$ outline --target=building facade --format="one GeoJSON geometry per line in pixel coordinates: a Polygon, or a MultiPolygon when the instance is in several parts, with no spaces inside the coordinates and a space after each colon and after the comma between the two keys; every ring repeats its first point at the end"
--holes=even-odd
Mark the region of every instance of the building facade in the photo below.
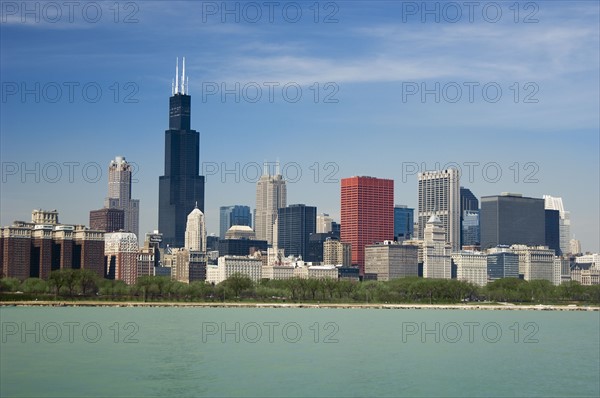
{"type": "Polygon", "coordinates": [[[200,163],[199,159],[200,139],[199,133],[191,128],[191,96],[187,94],[185,76],[185,61],[184,59],[183,75],[179,84],[178,64],[176,70],[176,79],[169,102],[169,129],[165,131],[165,152],[164,175],[159,178],[159,231],[163,234],[164,244],[173,247],[183,247],[185,243],[185,232],[187,216],[196,205],[204,214],[205,181],[204,176],[199,175],[200,163]]]}
{"type": "Polygon", "coordinates": [[[276,223],[279,208],[283,208],[287,206],[287,187],[282,175],[277,170],[277,174],[271,176],[265,166],[265,173],[260,178],[257,183],[256,198],[256,207],[254,217],[254,223],[257,240],[266,240],[269,245],[277,246],[277,230],[276,223]]]}
{"type": "Polygon", "coordinates": [[[303,204],[290,205],[290,206],[278,209],[277,218],[277,247],[283,249],[285,256],[293,255],[294,256],[300,256],[307,261],[309,255],[309,243],[310,235],[316,233],[316,220],[317,208],[313,206],[307,206],[303,204]]]}
{"type": "Polygon", "coordinates": [[[560,263],[556,264],[554,251],[544,246],[511,245],[511,250],[519,256],[519,273],[526,281],[537,280],[547,280],[557,285],[557,279],[556,275],[558,274],[560,279],[560,263]],[[555,268],[559,267],[558,272],[555,268]]]}
{"type": "Polygon", "coordinates": [[[137,283],[138,269],[138,260],[139,250],[137,238],[134,233],[123,232],[105,233],[105,249],[104,254],[106,258],[106,276],[108,279],[121,280],[129,285],[137,283]]]}
{"type": "Polygon", "coordinates": [[[565,210],[562,198],[560,197],[555,197],[548,195],[543,195],[545,209],[552,210],[559,210],[559,236],[560,234],[559,242],[561,253],[565,254],[570,253],[576,254],[580,252],[572,252],[570,244],[571,236],[571,229],[570,212],[565,210]]]}
{"type": "Polygon", "coordinates": [[[388,281],[394,279],[408,277],[418,277],[418,249],[416,246],[399,244],[390,241],[386,241],[382,244],[368,245],[365,248],[365,274],[377,274],[377,280],[384,281],[388,281]]]}
{"type": "Polygon", "coordinates": [[[365,246],[387,240],[393,240],[394,232],[394,180],[382,179],[371,177],[355,176],[341,180],[341,242],[351,243],[352,257],[352,265],[359,265],[360,275],[364,275],[365,255],[365,246]]]}
{"type": "Polygon", "coordinates": [[[107,232],[116,232],[125,230],[125,212],[123,209],[113,208],[104,208],[102,209],[90,211],[89,220],[89,224],[91,229],[107,232]]]}
{"type": "Polygon", "coordinates": [[[485,253],[473,251],[459,251],[451,254],[452,260],[456,266],[457,280],[469,282],[479,286],[486,286],[488,279],[488,270],[487,257],[485,253]]]}
{"type": "Polygon", "coordinates": [[[394,205],[394,240],[401,242],[407,240],[412,239],[414,234],[414,208],[409,208],[405,205],[394,205]]]}
{"type": "Polygon", "coordinates": [[[487,273],[488,281],[492,281],[504,278],[519,278],[519,256],[508,248],[498,248],[487,253],[487,273]]]}
{"type": "Polygon", "coordinates": [[[187,218],[185,237],[185,248],[191,251],[199,251],[205,253],[207,248],[205,218],[203,213],[196,206],[190,213],[187,218]]]}
{"type": "Polygon", "coordinates": [[[423,278],[451,279],[451,244],[447,242],[445,234],[445,228],[443,222],[436,215],[432,215],[427,222],[424,231],[424,237],[422,245],[423,273],[423,278]]]}
{"type": "Polygon", "coordinates": [[[451,168],[444,170],[423,172],[418,174],[418,221],[419,231],[418,238],[423,240],[425,226],[432,215],[436,215],[441,222],[444,229],[446,238],[452,249],[457,252],[460,248],[460,200],[459,171],[451,168]]]}
{"type": "Polygon", "coordinates": [[[239,205],[233,205],[229,206],[220,206],[220,224],[219,235],[220,239],[224,239],[227,231],[233,226],[243,226],[252,227],[252,214],[249,206],[239,205]]]}

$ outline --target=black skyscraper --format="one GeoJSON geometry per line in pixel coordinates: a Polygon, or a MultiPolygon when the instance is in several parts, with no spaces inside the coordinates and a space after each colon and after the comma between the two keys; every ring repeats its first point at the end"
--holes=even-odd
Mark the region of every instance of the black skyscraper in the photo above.
{"type": "Polygon", "coordinates": [[[551,249],[555,250],[556,255],[561,255],[560,242],[560,229],[559,231],[560,214],[558,210],[551,210],[545,209],[545,245],[551,249]]]}
{"type": "Polygon", "coordinates": [[[173,94],[170,98],[169,105],[169,128],[165,133],[165,167],[164,176],[159,177],[159,230],[163,235],[163,244],[173,247],[183,247],[184,243],[187,215],[197,206],[204,213],[204,176],[199,176],[199,133],[191,128],[191,98],[187,93],[187,88],[185,82],[185,58],[184,60],[181,84],[176,83],[173,88],[173,94]]]}
{"type": "Polygon", "coordinates": [[[309,255],[309,241],[310,235],[316,233],[316,220],[317,208],[312,206],[306,206],[303,204],[298,204],[278,209],[278,247],[284,249],[284,255],[302,256],[303,260],[308,261],[309,255]]]}
{"type": "Polygon", "coordinates": [[[464,210],[479,210],[479,202],[477,198],[469,188],[460,187],[460,220],[461,224],[460,233],[460,242],[461,248],[464,243],[465,245],[464,239],[463,232],[464,210]]]}

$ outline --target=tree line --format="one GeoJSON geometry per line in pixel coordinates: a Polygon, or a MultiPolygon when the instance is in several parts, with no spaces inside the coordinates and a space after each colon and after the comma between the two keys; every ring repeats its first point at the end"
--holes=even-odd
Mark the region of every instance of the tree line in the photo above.
{"type": "Polygon", "coordinates": [[[571,303],[600,304],[600,285],[583,286],[573,280],[556,286],[545,280],[526,281],[514,278],[500,279],[482,287],[464,281],[442,279],[402,278],[389,281],[363,281],[295,278],[282,280],[263,280],[254,282],[244,275],[236,274],[216,285],[198,281],[189,284],[172,280],[168,277],[150,276],[140,277],[135,285],[127,285],[122,281],[99,278],[96,274],[88,270],[65,269],[52,272],[47,280],[29,278],[22,281],[15,278],[0,278],[0,300],[55,300],[59,299],[129,301],[158,301],[207,302],[232,301],[335,303],[428,303],[435,304],[479,301],[552,304],[571,303]]]}

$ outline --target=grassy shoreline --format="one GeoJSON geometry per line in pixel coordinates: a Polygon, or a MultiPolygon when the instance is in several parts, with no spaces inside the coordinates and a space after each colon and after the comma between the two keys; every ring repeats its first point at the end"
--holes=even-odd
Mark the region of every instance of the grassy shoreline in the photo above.
{"type": "Polygon", "coordinates": [[[473,304],[360,304],[350,303],[346,304],[340,303],[268,303],[246,302],[159,302],[93,301],[79,301],[60,300],[56,301],[0,301],[0,307],[11,307],[15,306],[24,307],[173,307],[196,308],[322,308],[345,309],[396,309],[405,310],[416,309],[459,310],[523,310],[578,311],[600,311],[600,307],[584,305],[580,306],[559,305],[505,304],[485,304],[481,303],[473,304]]]}

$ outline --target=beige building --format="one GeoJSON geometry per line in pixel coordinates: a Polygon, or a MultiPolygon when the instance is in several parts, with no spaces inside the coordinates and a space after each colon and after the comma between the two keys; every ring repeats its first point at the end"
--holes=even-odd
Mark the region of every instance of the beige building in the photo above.
{"type": "Polygon", "coordinates": [[[436,215],[432,215],[429,219],[424,229],[423,252],[423,278],[451,279],[451,248],[450,244],[446,242],[446,236],[444,226],[440,220],[436,215]]]}
{"type": "Polygon", "coordinates": [[[323,245],[323,263],[329,265],[336,265],[351,266],[351,243],[345,242],[340,241],[335,239],[327,238],[323,245]]]}
{"type": "Polygon", "coordinates": [[[105,246],[105,254],[109,277],[113,275],[115,280],[122,280],[128,285],[137,283],[138,269],[138,260],[139,250],[137,237],[134,233],[126,232],[117,232],[113,233],[108,233],[104,234],[105,246]]]}
{"type": "Polygon", "coordinates": [[[469,282],[481,286],[485,286],[487,283],[487,255],[483,253],[475,251],[462,251],[458,252],[451,253],[452,261],[456,264],[457,270],[457,280],[469,282]]]}
{"type": "Polygon", "coordinates": [[[248,226],[238,225],[234,225],[229,228],[225,234],[225,239],[244,239],[253,240],[256,238],[256,234],[252,228],[248,226]]]}
{"type": "Polygon", "coordinates": [[[266,169],[264,174],[257,183],[256,196],[256,205],[254,223],[257,240],[265,240],[271,245],[277,248],[277,229],[276,225],[278,210],[287,206],[287,195],[286,182],[277,169],[276,175],[271,176],[266,169]]]}
{"type": "Polygon", "coordinates": [[[228,256],[219,257],[217,267],[209,266],[207,270],[207,274],[206,278],[207,282],[217,284],[227,279],[234,274],[237,273],[248,276],[252,281],[257,282],[262,278],[262,261],[260,258],[245,256],[228,256]]]}
{"type": "Polygon", "coordinates": [[[405,277],[418,276],[418,248],[414,246],[397,243],[389,241],[386,241],[380,244],[369,245],[365,246],[365,274],[373,274],[377,275],[377,280],[384,281],[405,277]]]}
{"type": "Polygon", "coordinates": [[[548,280],[554,284],[560,283],[560,270],[561,264],[555,262],[555,251],[545,246],[512,245],[510,250],[519,255],[519,274],[522,274],[524,279],[528,281],[533,280],[548,280]],[[557,283],[557,272],[559,276],[557,283]],[[558,272],[556,269],[558,266],[558,272]]]}

